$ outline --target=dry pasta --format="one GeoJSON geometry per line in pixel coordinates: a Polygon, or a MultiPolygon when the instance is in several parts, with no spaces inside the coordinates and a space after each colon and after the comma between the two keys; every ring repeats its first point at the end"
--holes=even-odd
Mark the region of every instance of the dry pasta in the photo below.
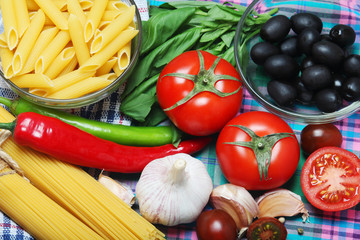
{"type": "MultiPolygon", "coordinates": [[[[26,177],[32,182],[34,186],[40,190],[91,228],[105,239],[119,239],[164,240],[165,236],[153,225],[140,215],[128,205],[83,170],[83,169],[29,149],[16,145],[12,138],[8,138],[3,144],[3,148],[18,164],[23,171],[26,177]]],[[[8,122],[14,119],[4,108],[0,107],[0,122],[8,122]]],[[[81,238],[84,239],[93,239],[91,238],[81,238]]]]}
{"type": "Polygon", "coordinates": [[[35,68],[35,64],[41,53],[49,44],[54,38],[57,34],[59,30],[55,27],[51,28],[49,28],[41,32],[34,46],[31,51],[29,56],[23,68],[20,72],[19,74],[24,74],[33,71],[35,68]]]}
{"type": "Polygon", "coordinates": [[[74,47],[70,46],[72,47],[67,47],[63,49],[60,53],[54,60],[52,63],[44,73],[44,75],[48,76],[51,79],[53,79],[57,77],[70,63],[75,57],[75,52],[74,47]]]}
{"type": "Polygon", "coordinates": [[[12,66],[12,60],[14,55],[12,51],[7,47],[1,47],[0,50],[0,55],[3,71],[5,77],[8,78],[12,77],[14,74],[12,66]]]}
{"type": "Polygon", "coordinates": [[[115,80],[117,76],[113,73],[110,73],[105,75],[96,77],[91,77],[87,79],[82,80],[68,87],[58,91],[54,92],[54,93],[47,96],[48,98],[63,99],[67,99],[76,98],[99,90],[104,88],[110,84],[115,80]]]}
{"type": "Polygon", "coordinates": [[[105,64],[98,69],[97,70],[95,75],[98,76],[104,75],[110,72],[115,64],[116,64],[117,60],[117,57],[113,56],[115,57],[110,58],[105,64]]]}
{"type": "Polygon", "coordinates": [[[6,39],[5,33],[1,33],[0,36],[0,47],[4,48],[8,48],[8,45],[6,39]]]}
{"type": "Polygon", "coordinates": [[[49,44],[41,53],[35,64],[35,72],[40,73],[41,73],[45,72],[48,67],[49,67],[51,63],[56,57],[65,47],[70,41],[70,36],[68,31],[59,31],[52,41],[49,44]]]}
{"type": "Polygon", "coordinates": [[[76,54],[76,56],[80,65],[80,66],[90,58],[90,54],[89,49],[84,37],[83,32],[83,26],[80,21],[78,17],[76,15],[70,14],[69,21],[69,31],[73,46],[74,46],[76,54]]]}
{"type": "Polygon", "coordinates": [[[19,37],[17,27],[17,23],[15,11],[14,1],[4,0],[0,0],[0,4],[3,22],[4,28],[4,32],[6,37],[6,41],[8,44],[9,49],[12,50],[17,46],[19,37]]]}
{"type": "Polygon", "coordinates": [[[74,70],[78,66],[78,62],[76,57],[74,57],[70,62],[58,75],[58,77],[59,77],[68,73],[74,70]]]}
{"type": "Polygon", "coordinates": [[[35,73],[33,74],[26,74],[14,77],[11,78],[11,81],[19,87],[22,88],[36,87],[41,88],[51,88],[53,87],[53,83],[50,79],[50,78],[43,74],[35,73]]]}
{"type": "MultiPolygon", "coordinates": [[[[71,16],[71,14],[75,15],[79,20],[82,26],[85,26],[86,21],[86,17],[85,13],[84,13],[79,1],[77,0],[68,0],[67,2],[68,12],[69,12],[71,16]]],[[[69,23],[69,28],[71,25],[71,23],[69,23]]],[[[69,21],[71,20],[69,19],[68,19],[69,21]]],[[[83,32],[84,31],[80,32],[83,33],[83,32]]]]}
{"type": "Polygon", "coordinates": [[[89,14],[87,15],[87,19],[84,27],[84,31],[85,41],[88,42],[90,41],[94,34],[96,29],[100,23],[101,20],[106,8],[108,1],[109,0],[94,0],[94,3],[90,10],[89,14]]]}
{"type": "Polygon", "coordinates": [[[118,52],[117,61],[117,65],[118,65],[120,70],[125,70],[128,66],[130,62],[131,48],[131,42],[129,42],[118,52]]]}
{"type": "Polygon", "coordinates": [[[113,56],[123,47],[137,35],[138,31],[139,30],[130,29],[128,29],[123,31],[111,42],[100,51],[95,54],[80,67],[83,71],[89,71],[96,70],[102,66],[107,61],[113,56]]]}
{"type": "Polygon", "coordinates": [[[21,38],[30,24],[30,20],[29,16],[28,11],[26,0],[16,0],[18,1],[14,1],[16,5],[15,10],[19,38],[21,38]]]}
{"type": "Polygon", "coordinates": [[[36,11],[40,8],[34,0],[26,0],[28,11],[36,11]]]}
{"type": "Polygon", "coordinates": [[[60,30],[66,30],[68,29],[68,25],[67,20],[59,9],[54,1],[50,0],[34,0],[37,4],[45,13],[60,30]]]}
{"type": "Polygon", "coordinates": [[[44,25],[45,20],[45,16],[43,11],[40,8],[36,14],[31,21],[30,25],[21,39],[17,48],[14,55],[13,64],[12,62],[14,74],[17,74],[22,69],[30,54],[31,50],[34,46],[38,37],[40,34],[44,25]]]}
{"type": "Polygon", "coordinates": [[[90,9],[93,5],[93,1],[91,0],[79,0],[80,5],[81,7],[84,11],[90,9]]]}
{"type": "Polygon", "coordinates": [[[132,21],[133,18],[135,14],[135,6],[131,6],[128,10],[122,14],[121,14],[113,21],[102,31],[95,37],[91,45],[91,51],[89,51],[93,54],[99,51],[103,48],[111,41],[117,36],[125,29],[127,28],[132,21]]]}

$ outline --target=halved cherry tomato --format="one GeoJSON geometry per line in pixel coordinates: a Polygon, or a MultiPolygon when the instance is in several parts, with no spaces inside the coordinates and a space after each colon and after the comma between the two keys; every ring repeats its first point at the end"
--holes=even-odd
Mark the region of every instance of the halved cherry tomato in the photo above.
{"type": "Polygon", "coordinates": [[[281,223],[278,219],[271,217],[262,217],[253,222],[249,227],[247,231],[247,239],[250,240],[266,240],[271,239],[282,240],[286,240],[287,235],[287,231],[283,223],[281,223]]]}
{"type": "Polygon", "coordinates": [[[227,122],[237,114],[242,104],[243,91],[239,73],[236,70],[229,62],[205,51],[187,51],[175,58],[165,66],[160,75],[157,84],[157,96],[159,104],[171,121],[181,130],[191,135],[202,136],[213,134],[219,132],[227,122]]]}
{"type": "Polygon", "coordinates": [[[233,184],[242,186],[249,190],[265,190],[279,187],[288,181],[294,173],[297,167],[300,156],[300,148],[299,143],[291,127],[283,120],[279,117],[269,112],[257,111],[253,111],[240,114],[228,122],[219,135],[216,146],[216,152],[219,164],[226,179],[233,184]]]}
{"type": "Polygon", "coordinates": [[[326,211],[339,211],[351,208],[360,202],[360,159],[353,153],[344,149],[336,147],[324,147],[315,151],[308,157],[303,166],[301,176],[301,186],[307,200],[316,208],[326,211]]]}

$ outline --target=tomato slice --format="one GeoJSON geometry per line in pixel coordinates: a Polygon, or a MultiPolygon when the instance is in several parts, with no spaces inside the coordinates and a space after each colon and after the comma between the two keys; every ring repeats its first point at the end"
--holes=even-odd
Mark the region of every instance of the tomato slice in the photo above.
{"type": "Polygon", "coordinates": [[[326,211],[339,211],[351,208],[360,202],[360,159],[353,153],[347,150],[337,147],[324,147],[315,151],[307,158],[302,169],[301,178],[301,186],[307,200],[316,208],[326,211]]]}
{"type": "Polygon", "coordinates": [[[247,239],[252,240],[252,239],[263,240],[273,239],[282,240],[286,240],[287,235],[287,231],[284,225],[278,219],[271,217],[261,217],[254,221],[249,227],[247,231],[247,239]]]}

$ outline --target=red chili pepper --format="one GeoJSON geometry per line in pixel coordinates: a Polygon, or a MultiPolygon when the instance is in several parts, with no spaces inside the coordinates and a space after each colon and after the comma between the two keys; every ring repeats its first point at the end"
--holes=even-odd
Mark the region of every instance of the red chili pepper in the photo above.
{"type": "Polygon", "coordinates": [[[153,147],[144,147],[128,146],[122,145],[106,140],[97,137],[55,118],[45,116],[31,112],[18,114],[17,120],[11,123],[0,123],[0,128],[11,130],[13,133],[15,142],[20,145],[27,146],[38,151],[52,156],[60,160],[76,165],[87,167],[103,169],[109,171],[127,173],[134,173],[141,172],[146,165],[151,161],[155,159],[178,153],[186,153],[191,154],[200,150],[204,147],[211,141],[211,137],[205,137],[182,141],[177,148],[170,144],[153,147]]]}

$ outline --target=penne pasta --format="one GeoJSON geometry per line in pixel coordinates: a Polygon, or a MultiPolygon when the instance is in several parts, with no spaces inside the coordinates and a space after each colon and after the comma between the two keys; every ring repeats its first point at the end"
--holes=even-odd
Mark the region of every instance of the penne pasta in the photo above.
{"type": "Polygon", "coordinates": [[[75,57],[75,51],[74,47],[68,47],[64,49],[60,52],[60,53],[54,60],[52,63],[44,73],[44,75],[45,75],[51,79],[53,79],[57,77],[70,63],[75,57]]]}
{"type": "Polygon", "coordinates": [[[4,0],[0,0],[0,4],[4,28],[5,38],[6,36],[6,41],[10,50],[12,50],[17,46],[19,37],[17,27],[17,23],[15,11],[14,1],[4,0]]]}
{"type": "Polygon", "coordinates": [[[17,0],[15,1],[14,1],[16,8],[15,6],[15,11],[17,23],[17,26],[19,38],[21,38],[30,24],[30,20],[27,5],[26,0],[17,0]]]}
{"type": "Polygon", "coordinates": [[[52,0],[60,11],[66,11],[67,9],[67,0],[52,0]]]}
{"type": "Polygon", "coordinates": [[[104,75],[109,73],[110,71],[111,73],[112,68],[113,68],[117,61],[117,57],[113,57],[111,58],[102,66],[97,70],[95,75],[98,76],[104,75]]]}
{"type": "Polygon", "coordinates": [[[85,41],[89,42],[92,37],[94,36],[96,28],[99,26],[101,20],[106,8],[108,1],[109,0],[94,0],[94,3],[90,10],[89,14],[87,15],[87,19],[84,27],[84,31],[85,41]]]}
{"type": "Polygon", "coordinates": [[[1,47],[0,49],[0,53],[1,63],[3,71],[5,77],[9,79],[9,78],[13,76],[12,60],[13,58],[13,51],[12,51],[7,47],[1,47]]]}
{"type": "Polygon", "coordinates": [[[24,66],[20,72],[19,75],[33,71],[35,69],[35,65],[36,61],[40,55],[43,50],[44,49],[45,49],[54,38],[58,32],[58,28],[54,27],[42,31],[39,36],[32,50],[31,51],[29,56],[24,66]]]}
{"type": "Polygon", "coordinates": [[[117,17],[124,11],[114,10],[108,10],[110,11],[105,11],[105,12],[102,17],[101,20],[102,21],[113,21],[117,17]]]}
{"type": "Polygon", "coordinates": [[[67,3],[67,5],[68,11],[70,15],[72,14],[76,16],[78,16],[77,17],[81,23],[82,26],[85,26],[86,21],[86,17],[85,13],[84,13],[79,1],[77,0],[68,0],[67,3]]]}
{"type": "Polygon", "coordinates": [[[43,28],[45,20],[45,15],[44,13],[40,8],[33,18],[28,29],[26,31],[23,37],[20,41],[18,46],[15,52],[14,57],[12,64],[13,66],[13,70],[15,75],[20,72],[28,58],[30,54],[31,50],[34,46],[43,28]]]}
{"type": "MultiPolygon", "coordinates": [[[[48,26],[52,26],[52,27],[56,26],[52,20],[47,16],[46,15],[45,21],[45,25],[48,26]]],[[[67,12],[61,12],[64,17],[64,18],[68,19],[69,15],[69,13],[67,12]]]]}
{"type": "Polygon", "coordinates": [[[80,81],[91,77],[95,75],[95,71],[83,72],[78,69],[61,76],[53,80],[53,86],[51,89],[47,89],[33,88],[28,91],[31,93],[36,94],[41,96],[46,97],[54,93],[74,84],[80,81]]]}
{"type": "Polygon", "coordinates": [[[90,49],[91,54],[93,54],[99,51],[104,47],[125,29],[133,20],[135,13],[135,7],[134,5],[130,7],[129,7],[127,11],[121,14],[113,21],[102,31],[95,37],[91,45],[91,51],[90,49]]]}
{"type": "Polygon", "coordinates": [[[8,48],[8,45],[6,39],[5,33],[4,32],[0,34],[0,47],[3,48],[8,48]]]}
{"type": "Polygon", "coordinates": [[[58,75],[58,77],[59,77],[68,73],[72,71],[78,66],[78,62],[76,57],[74,57],[70,62],[58,75]]]}
{"type": "Polygon", "coordinates": [[[119,77],[119,76],[125,71],[120,69],[118,64],[116,64],[113,66],[113,70],[115,74],[119,77]]]}
{"type": "Polygon", "coordinates": [[[106,10],[120,10],[124,9],[126,10],[129,6],[125,3],[121,1],[115,0],[109,0],[106,10]]]}
{"type": "Polygon", "coordinates": [[[37,73],[41,73],[45,72],[50,65],[51,63],[56,57],[65,47],[70,41],[70,36],[68,31],[59,31],[52,41],[49,44],[41,53],[35,64],[35,72],[37,73]]]}
{"type": "Polygon", "coordinates": [[[80,97],[90,93],[92,93],[99,90],[104,88],[110,84],[116,79],[116,75],[114,73],[110,73],[105,75],[96,77],[91,77],[80,81],[68,87],[54,93],[47,96],[48,98],[63,99],[68,99],[80,97]]]}
{"type": "Polygon", "coordinates": [[[59,9],[56,5],[52,0],[34,0],[37,4],[51,20],[60,30],[66,30],[68,29],[68,25],[67,20],[59,9]]]}
{"type": "Polygon", "coordinates": [[[26,0],[26,4],[27,4],[28,11],[36,11],[40,9],[40,8],[34,0],[26,0]]]}
{"type": "Polygon", "coordinates": [[[118,52],[117,61],[117,65],[118,65],[120,70],[125,70],[128,66],[130,62],[131,50],[131,42],[129,42],[118,52]]]}
{"type": "Polygon", "coordinates": [[[80,5],[83,10],[83,11],[91,9],[91,8],[93,5],[94,4],[92,0],[79,0],[80,5]]]}
{"type": "Polygon", "coordinates": [[[83,71],[93,71],[98,69],[99,68],[104,64],[129,42],[138,34],[138,30],[132,29],[128,29],[123,31],[111,42],[100,51],[95,54],[80,67],[83,71]]]}
{"type": "Polygon", "coordinates": [[[10,80],[19,87],[22,88],[28,88],[32,87],[41,88],[52,88],[53,86],[52,80],[43,74],[33,73],[35,74],[26,74],[14,77],[13,76],[10,80]]]}
{"type": "Polygon", "coordinates": [[[76,15],[70,14],[69,19],[69,31],[71,40],[75,50],[76,56],[80,65],[80,66],[90,58],[90,54],[88,46],[86,42],[85,41],[83,33],[83,26],[80,21],[79,19],[76,15]]]}

